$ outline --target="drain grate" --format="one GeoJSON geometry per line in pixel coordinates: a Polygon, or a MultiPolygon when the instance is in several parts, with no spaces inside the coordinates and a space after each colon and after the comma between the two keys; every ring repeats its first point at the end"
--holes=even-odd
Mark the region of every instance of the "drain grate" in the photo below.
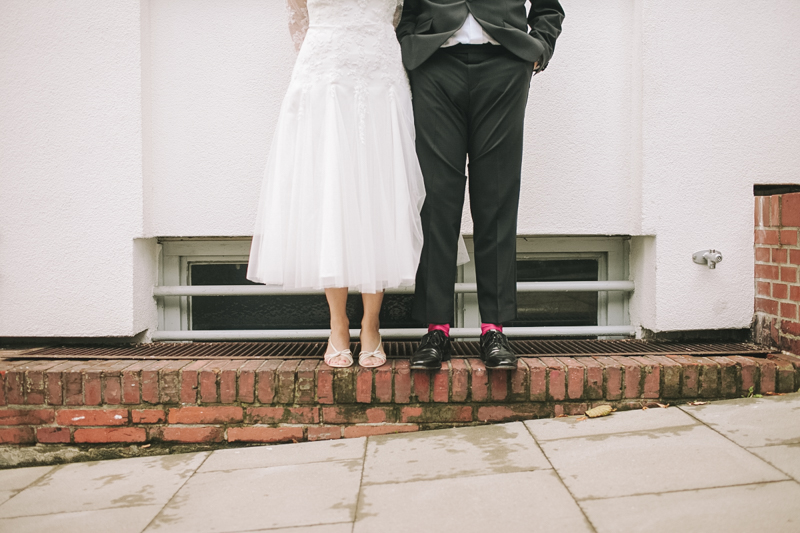
{"type": "MultiPolygon", "coordinates": [[[[269,358],[283,359],[300,358],[321,358],[326,348],[326,342],[195,342],[191,343],[158,343],[122,346],[76,346],[50,347],[19,352],[5,357],[11,359],[126,359],[132,360],[153,359],[212,359],[217,358],[234,359],[269,358]]],[[[655,355],[662,354],[685,355],[765,355],[773,352],[769,349],[746,343],[662,343],[629,339],[622,340],[511,340],[511,348],[520,356],[581,356],[604,355],[655,355]]],[[[417,347],[417,342],[385,342],[384,347],[389,357],[397,359],[408,358],[417,347]]],[[[477,341],[453,342],[454,357],[479,357],[479,345],[477,341]]],[[[360,346],[355,343],[351,347],[356,354],[360,346]]]]}

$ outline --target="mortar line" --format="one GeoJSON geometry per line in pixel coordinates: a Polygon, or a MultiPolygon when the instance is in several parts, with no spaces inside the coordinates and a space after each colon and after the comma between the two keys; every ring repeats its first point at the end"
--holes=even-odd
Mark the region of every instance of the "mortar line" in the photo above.
{"type": "Polygon", "coordinates": [[[366,460],[366,454],[370,437],[368,435],[364,442],[364,452],[362,458],[362,468],[359,483],[356,506],[355,509],[352,524],[351,533],[354,533],[356,523],[358,515],[359,508],[361,504],[362,496],[363,482],[366,460]]]}
{"type": "Polygon", "coordinates": [[[552,470],[557,477],[559,481],[570,496],[577,507],[592,530],[596,533],[597,529],[588,516],[576,497],[565,483],[562,477],[533,434],[528,425],[523,422],[523,425],[539,450],[551,466],[552,470]]]}
{"type": "Polygon", "coordinates": [[[161,514],[165,508],[169,505],[180,491],[197,472],[208,459],[214,452],[210,451],[203,460],[177,489],[170,498],[161,508],[141,532],[142,533],[148,529],[153,523],[161,514]]]}

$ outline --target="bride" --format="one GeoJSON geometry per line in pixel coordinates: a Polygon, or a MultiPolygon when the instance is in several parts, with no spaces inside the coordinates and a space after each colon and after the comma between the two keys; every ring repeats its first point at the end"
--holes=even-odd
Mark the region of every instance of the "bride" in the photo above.
{"type": "Polygon", "coordinates": [[[413,285],[422,245],[420,213],[425,194],[423,180],[415,150],[415,138],[410,90],[394,28],[401,14],[403,0],[287,0],[291,36],[299,52],[276,128],[264,179],[247,274],[249,280],[289,288],[325,289],[331,317],[331,333],[324,359],[332,367],[346,367],[353,364],[345,304],[349,288],[362,293],[364,312],[361,324],[359,364],[366,367],[380,367],[386,360],[379,332],[379,316],[384,289],[413,285]]]}

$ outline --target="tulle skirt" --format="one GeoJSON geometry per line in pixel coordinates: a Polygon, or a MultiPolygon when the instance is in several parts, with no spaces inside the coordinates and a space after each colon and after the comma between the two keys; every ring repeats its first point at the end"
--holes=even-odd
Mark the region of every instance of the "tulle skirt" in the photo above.
{"type": "Polygon", "coordinates": [[[247,275],[250,280],[271,285],[282,285],[285,289],[346,287],[369,293],[413,284],[423,241],[419,214],[425,197],[423,180],[416,154],[411,94],[407,84],[377,77],[366,83],[342,78],[315,84],[292,81],[283,104],[265,172],[247,275]]]}

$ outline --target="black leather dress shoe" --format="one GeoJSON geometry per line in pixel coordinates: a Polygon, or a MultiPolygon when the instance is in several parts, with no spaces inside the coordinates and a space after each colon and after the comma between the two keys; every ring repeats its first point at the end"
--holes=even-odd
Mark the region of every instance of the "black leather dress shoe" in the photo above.
{"type": "Polygon", "coordinates": [[[517,357],[510,349],[507,337],[503,333],[496,330],[490,330],[481,336],[480,344],[481,348],[481,358],[487,369],[498,369],[513,370],[517,368],[517,357]]]}
{"type": "Polygon", "coordinates": [[[441,331],[436,330],[423,336],[419,346],[411,358],[410,369],[433,370],[440,370],[442,361],[449,361],[451,357],[451,349],[450,338],[441,331]]]}

